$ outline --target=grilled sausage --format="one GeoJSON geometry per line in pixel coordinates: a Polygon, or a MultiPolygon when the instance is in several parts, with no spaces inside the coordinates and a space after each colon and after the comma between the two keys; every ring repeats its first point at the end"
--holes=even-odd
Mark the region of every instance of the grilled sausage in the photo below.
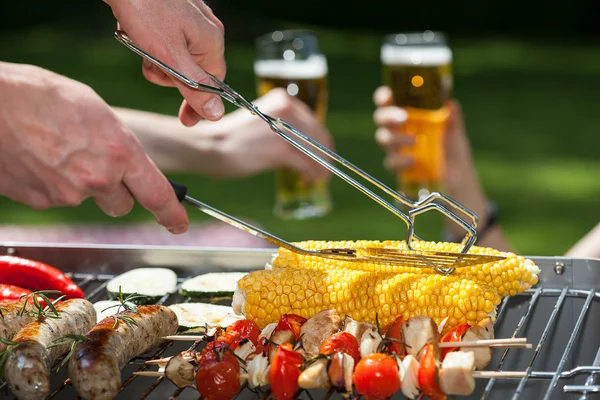
{"type": "Polygon", "coordinates": [[[50,370],[55,361],[69,350],[69,344],[46,349],[54,340],[66,335],[82,335],[89,331],[94,325],[96,320],[96,313],[93,306],[89,301],[82,299],[73,299],[57,304],[56,309],[61,318],[41,317],[23,327],[12,340],[19,343],[9,354],[4,367],[5,378],[13,394],[19,399],[33,400],[46,398],[50,393],[50,370]]]}
{"type": "Polygon", "coordinates": [[[129,360],[144,353],[157,346],[163,342],[162,336],[176,334],[178,327],[177,315],[167,307],[158,305],[138,306],[136,311],[124,311],[100,321],[86,336],[86,340],[79,343],[76,347],[73,355],[69,361],[69,374],[71,382],[81,397],[87,400],[113,399],[118,395],[121,385],[121,370],[129,360]],[[135,323],[119,318],[115,320],[119,316],[131,317],[135,323]]]}
{"type": "MultiPolygon", "coordinates": [[[[35,319],[27,312],[21,314],[23,303],[21,302],[8,302],[6,303],[0,303],[0,310],[2,314],[0,317],[0,337],[4,339],[10,340],[26,325],[35,319]]],[[[0,342],[0,352],[6,351],[6,345],[0,342]]],[[[28,305],[29,309],[32,306],[28,305]]]]}

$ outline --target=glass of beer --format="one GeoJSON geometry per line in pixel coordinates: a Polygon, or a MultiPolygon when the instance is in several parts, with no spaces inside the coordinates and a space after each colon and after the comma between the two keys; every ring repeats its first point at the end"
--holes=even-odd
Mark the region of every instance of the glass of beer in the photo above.
{"type": "MultiPolygon", "coordinates": [[[[325,123],[328,99],[327,73],[328,69],[326,57],[319,51],[318,42],[315,34],[308,30],[285,30],[272,32],[259,37],[256,41],[257,53],[254,65],[258,95],[262,96],[276,87],[284,88],[288,94],[297,98],[309,106],[314,112],[321,123],[325,123]]],[[[306,219],[324,216],[330,211],[332,206],[328,184],[324,182],[307,182],[298,171],[287,168],[283,168],[277,171],[276,195],[274,211],[277,216],[286,219],[306,219]]]]}
{"type": "Polygon", "coordinates": [[[413,200],[419,200],[433,191],[440,191],[445,171],[444,133],[449,116],[447,101],[451,98],[452,84],[452,53],[443,34],[438,32],[427,31],[418,33],[398,33],[385,36],[381,51],[381,59],[385,84],[392,89],[394,105],[401,107],[407,111],[408,117],[402,133],[415,136],[414,146],[403,146],[399,152],[403,155],[412,156],[415,162],[412,166],[403,170],[398,177],[398,191],[413,200]]]}

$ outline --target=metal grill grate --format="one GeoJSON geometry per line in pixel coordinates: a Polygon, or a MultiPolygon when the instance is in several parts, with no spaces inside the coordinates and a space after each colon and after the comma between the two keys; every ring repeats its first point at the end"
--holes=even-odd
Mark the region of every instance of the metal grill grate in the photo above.
{"type": "MultiPolygon", "coordinates": [[[[526,337],[534,346],[534,350],[508,349],[502,352],[497,350],[488,369],[507,370],[524,370],[528,372],[527,376],[518,380],[507,380],[487,379],[485,383],[478,379],[476,392],[473,396],[456,398],[502,399],[537,398],[541,399],[568,398],[587,400],[592,393],[600,393],[600,385],[595,384],[595,377],[600,374],[600,335],[592,329],[584,329],[591,311],[595,309],[594,318],[600,314],[600,294],[593,290],[553,289],[539,287],[517,296],[505,298],[499,308],[495,325],[496,337],[526,337]],[[588,350],[591,344],[596,351],[591,352],[580,349],[582,342],[588,350]],[[549,310],[549,315],[545,314],[544,310],[549,310]]],[[[153,352],[133,359],[123,371],[125,377],[119,398],[162,399],[198,398],[197,392],[191,388],[179,389],[164,378],[153,379],[133,376],[133,372],[147,369],[144,361],[159,357],[168,350],[171,355],[190,348],[184,344],[168,342],[153,352]]],[[[87,294],[87,299],[93,302],[106,299],[106,283],[115,275],[75,273],[72,277],[87,294]]],[[[63,370],[53,374],[53,391],[48,399],[75,398],[76,394],[63,370]]],[[[176,292],[163,297],[158,303],[165,305],[190,301],[178,294],[179,286],[176,292]]],[[[0,398],[12,398],[5,382],[0,382],[0,398]]],[[[256,393],[246,390],[238,398],[260,398],[256,393]]]]}

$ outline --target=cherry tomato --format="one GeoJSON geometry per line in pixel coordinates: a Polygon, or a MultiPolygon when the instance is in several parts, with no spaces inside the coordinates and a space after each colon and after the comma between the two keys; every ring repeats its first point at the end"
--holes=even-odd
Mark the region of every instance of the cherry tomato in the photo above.
{"type": "MultiPolygon", "coordinates": [[[[440,340],[440,342],[457,342],[461,341],[464,335],[471,326],[467,323],[463,323],[458,325],[446,333],[440,340]]],[[[452,352],[458,349],[454,347],[452,348],[441,348],[441,359],[443,360],[448,352],[452,352]]]]}
{"type": "Polygon", "coordinates": [[[270,374],[271,390],[274,396],[275,400],[292,400],[299,389],[298,383],[298,379],[301,373],[300,369],[303,364],[303,359],[300,353],[294,351],[291,344],[286,342],[280,345],[272,360],[270,370],[270,374]]]}
{"type": "Polygon", "coordinates": [[[433,400],[445,400],[446,396],[439,386],[439,360],[436,356],[436,352],[433,343],[427,343],[421,351],[420,360],[419,358],[420,367],[418,373],[418,384],[423,394],[433,400]]]}
{"type": "Polygon", "coordinates": [[[357,365],[355,370],[353,379],[357,392],[368,400],[382,400],[387,399],[397,392],[401,386],[399,375],[399,368],[395,357],[380,353],[374,353],[362,358],[357,365]]]}
{"type": "Polygon", "coordinates": [[[349,355],[354,358],[355,366],[356,366],[360,359],[360,353],[358,341],[353,335],[347,332],[338,332],[326,339],[322,344],[320,348],[320,354],[328,355],[337,352],[341,352],[349,355]]]}
{"type": "Polygon", "coordinates": [[[402,358],[406,355],[406,349],[403,343],[402,332],[402,328],[405,321],[403,317],[399,317],[388,325],[382,330],[382,333],[385,337],[395,339],[389,343],[387,347],[387,352],[390,354],[395,354],[402,358]]]}
{"type": "Polygon", "coordinates": [[[204,362],[215,361],[222,361],[222,360],[230,362],[239,366],[239,363],[235,357],[230,351],[226,350],[227,344],[224,340],[216,340],[215,341],[209,342],[206,347],[202,350],[199,361],[200,363],[204,362]]]}
{"type": "Polygon", "coordinates": [[[234,358],[235,363],[231,362],[225,358],[221,360],[206,360],[200,363],[195,377],[197,389],[204,400],[229,400],[236,396],[240,390],[240,381],[239,383],[240,367],[234,358]]]}
{"type": "Polygon", "coordinates": [[[260,334],[260,329],[254,321],[244,319],[242,320],[238,320],[233,323],[227,327],[224,338],[225,342],[228,343],[231,349],[234,350],[236,349],[240,341],[247,338],[256,346],[257,341],[260,334]]]}
{"type": "Polygon", "coordinates": [[[287,330],[291,330],[294,334],[295,340],[299,340],[301,326],[308,320],[301,316],[294,314],[284,314],[280,319],[275,329],[277,331],[287,330]]]}

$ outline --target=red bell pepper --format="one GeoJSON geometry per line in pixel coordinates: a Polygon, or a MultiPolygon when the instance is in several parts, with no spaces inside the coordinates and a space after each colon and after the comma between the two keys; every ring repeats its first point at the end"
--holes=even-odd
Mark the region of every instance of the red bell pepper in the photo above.
{"type": "Polygon", "coordinates": [[[0,256],[0,283],[13,285],[30,289],[34,291],[49,290],[55,290],[59,291],[67,298],[84,298],[85,294],[75,283],[59,270],[41,262],[36,261],[13,256],[0,256]]]}
{"type": "MultiPolygon", "coordinates": [[[[34,301],[31,295],[32,293],[31,291],[17,286],[5,284],[0,284],[0,302],[17,302],[24,298],[28,296],[28,303],[33,304],[34,301]]],[[[38,296],[37,300],[42,308],[46,307],[46,303],[38,296]]],[[[52,299],[49,300],[53,301],[52,299]]]]}
{"type": "Polygon", "coordinates": [[[11,302],[20,300],[23,297],[28,295],[32,293],[31,291],[17,286],[5,284],[0,284],[0,301],[7,301],[11,302]]]}
{"type": "Polygon", "coordinates": [[[432,343],[427,343],[421,351],[419,362],[420,366],[418,373],[418,381],[420,389],[425,396],[433,400],[446,400],[447,396],[442,391],[439,385],[439,377],[440,361],[436,356],[436,349],[432,343]]]}
{"type": "MultiPolygon", "coordinates": [[[[460,342],[467,331],[471,326],[467,323],[463,323],[458,325],[449,331],[441,338],[440,342],[460,342]]],[[[441,351],[442,355],[440,356],[443,361],[447,353],[457,350],[456,346],[449,348],[442,348],[441,351]]]]}

